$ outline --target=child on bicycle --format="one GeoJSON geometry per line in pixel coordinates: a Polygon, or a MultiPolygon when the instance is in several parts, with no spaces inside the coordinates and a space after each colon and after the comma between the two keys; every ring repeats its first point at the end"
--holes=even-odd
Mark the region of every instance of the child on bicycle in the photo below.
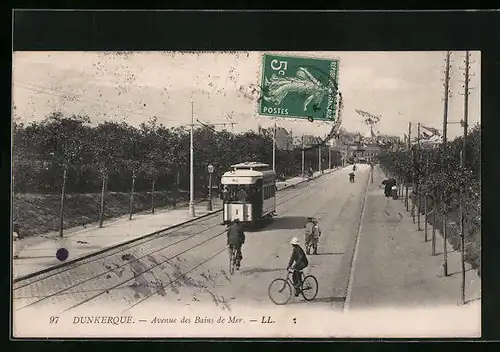
{"type": "Polygon", "coordinates": [[[299,244],[300,244],[299,240],[295,237],[289,242],[292,246],[293,250],[287,269],[288,270],[292,269],[293,273],[292,277],[295,290],[295,296],[298,296],[300,294],[301,280],[301,271],[306,268],[309,264],[305,253],[299,244]]]}
{"type": "Polygon", "coordinates": [[[242,258],[241,248],[245,241],[245,235],[242,227],[240,223],[239,219],[235,219],[232,225],[228,227],[227,234],[227,242],[228,248],[231,254],[232,247],[236,247],[236,258],[237,256],[236,265],[236,270],[239,270],[241,263],[242,258]]]}

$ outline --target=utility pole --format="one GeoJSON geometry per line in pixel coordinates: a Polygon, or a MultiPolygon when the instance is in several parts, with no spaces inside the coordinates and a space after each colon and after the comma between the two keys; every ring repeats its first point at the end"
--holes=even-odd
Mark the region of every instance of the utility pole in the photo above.
{"type": "Polygon", "coordinates": [[[302,163],[301,165],[302,169],[302,178],[305,178],[305,158],[304,141],[304,134],[302,134],[301,141],[301,145],[302,163]]]}
{"type": "Polygon", "coordinates": [[[321,143],[318,147],[318,171],[320,175],[321,173],[322,166],[321,163],[321,143]]]}
{"type": "Polygon", "coordinates": [[[273,146],[272,157],[273,167],[273,171],[276,172],[276,128],[277,130],[276,123],[276,117],[274,117],[274,121],[273,138],[273,146]]]}
{"type": "MultiPolygon", "coordinates": [[[[426,185],[424,195],[424,212],[425,216],[424,221],[425,221],[424,226],[425,238],[425,242],[429,241],[428,240],[428,188],[426,185]]],[[[426,153],[425,169],[424,178],[427,185],[428,175],[429,155],[426,153]]]]}
{"type": "Polygon", "coordinates": [[[290,142],[291,140],[290,149],[290,170],[289,172],[291,177],[295,176],[294,175],[294,154],[293,135],[293,131],[291,128],[290,133],[290,142]]]}
{"type": "MultiPolygon", "coordinates": [[[[411,129],[412,125],[410,121],[408,124],[408,152],[411,158],[411,129]]],[[[405,186],[405,199],[406,211],[409,211],[409,205],[408,192],[409,192],[408,188],[408,184],[407,180],[404,180],[406,185],[405,186]]]]}
{"type": "MultiPolygon", "coordinates": [[[[447,51],[446,54],[445,64],[446,64],[445,72],[444,93],[444,104],[443,127],[443,134],[442,147],[443,153],[441,157],[441,161],[445,162],[447,147],[447,136],[448,114],[449,87],[450,73],[450,51],[447,51]]],[[[443,193],[442,205],[443,215],[443,275],[448,277],[447,248],[447,233],[446,229],[447,221],[445,198],[443,193]]]]}
{"type": "MultiPolygon", "coordinates": [[[[469,63],[470,55],[469,51],[466,51],[465,58],[465,67],[464,96],[464,117],[462,125],[463,127],[463,147],[460,156],[460,165],[462,170],[465,170],[466,166],[466,160],[468,125],[468,106],[469,84],[469,63]]],[[[461,300],[462,304],[465,304],[465,234],[465,204],[464,200],[465,194],[464,190],[462,190],[460,200],[460,209],[461,217],[460,215],[461,225],[461,266],[462,272],[461,295],[461,300]]]]}
{"type": "Polygon", "coordinates": [[[191,114],[190,137],[190,191],[189,210],[189,214],[191,217],[195,217],[194,196],[194,103],[191,99],[191,114]]]}
{"type": "Polygon", "coordinates": [[[332,152],[331,147],[332,149],[331,145],[331,141],[328,149],[329,153],[329,169],[330,171],[332,167],[331,152],[332,152]]]}
{"type": "Polygon", "coordinates": [[[420,157],[421,153],[420,138],[420,131],[421,123],[418,123],[417,128],[417,152],[416,159],[418,168],[416,169],[417,175],[415,185],[416,183],[417,201],[417,230],[421,232],[421,224],[420,219],[421,221],[420,210],[421,201],[420,182],[420,168],[421,162],[420,157]]]}

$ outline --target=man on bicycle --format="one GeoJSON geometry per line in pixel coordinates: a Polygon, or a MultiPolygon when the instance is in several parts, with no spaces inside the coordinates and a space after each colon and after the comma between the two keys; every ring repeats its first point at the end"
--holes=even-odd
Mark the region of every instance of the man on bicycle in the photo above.
{"type": "Polygon", "coordinates": [[[230,254],[234,246],[236,249],[236,270],[239,270],[241,263],[242,258],[241,248],[245,241],[245,235],[242,227],[240,223],[239,219],[235,219],[232,225],[228,227],[227,234],[227,243],[230,254]]]}
{"type": "Polygon", "coordinates": [[[293,271],[292,277],[295,290],[295,296],[298,296],[300,294],[301,280],[301,271],[306,268],[309,264],[305,253],[299,244],[300,244],[299,240],[295,237],[289,242],[292,246],[293,250],[287,269],[288,270],[292,269],[293,271]]]}

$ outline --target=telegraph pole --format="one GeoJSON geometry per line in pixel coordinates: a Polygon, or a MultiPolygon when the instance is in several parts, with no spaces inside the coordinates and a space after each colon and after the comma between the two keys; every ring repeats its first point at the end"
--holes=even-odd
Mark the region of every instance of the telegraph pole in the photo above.
{"type": "MultiPolygon", "coordinates": [[[[411,129],[412,125],[410,121],[408,124],[408,152],[411,158],[411,129]]],[[[406,184],[405,187],[405,197],[406,211],[409,211],[408,189],[408,184],[407,180],[404,180],[406,184]]]]}
{"type": "Polygon", "coordinates": [[[293,129],[291,129],[290,132],[290,138],[291,142],[290,149],[290,168],[289,172],[291,177],[295,176],[294,175],[294,152],[293,133],[293,129]]]}
{"type": "MultiPolygon", "coordinates": [[[[425,221],[424,225],[425,237],[425,242],[429,241],[428,240],[428,187],[425,188],[424,197],[424,212],[425,216],[424,221],[425,221]]],[[[425,161],[425,171],[424,176],[425,182],[427,185],[428,177],[429,157],[427,153],[426,152],[425,161]]]]}
{"type": "Polygon", "coordinates": [[[302,169],[302,178],[305,178],[305,158],[304,141],[304,134],[302,134],[301,141],[301,145],[302,163],[301,165],[302,169]]]}
{"type": "MultiPolygon", "coordinates": [[[[445,78],[444,87],[445,88],[444,95],[444,104],[443,127],[443,137],[442,144],[443,154],[441,158],[441,162],[446,162],[445,160],[446,154],[448,115],[449,84],[450,76],[450,51],[446,51],[446,58],[445,78]]],[[[443,272],[444,276],[448,276],[447,255],[447,233],[446,228],[447,222],[445,198],[443,193],[442,205],[443,213],[443,272]]]]}
{"type": "Polygon", "coordinates": [[[277,130],[276,117],[274,118],[273,137],[273,171],[276,171],[276,157],[277,139],[276,141],[277,135],[277,130]]]}
{"type": "MultiPolygon", "coordinates": [[[[463,127],[463,147],[460,156],[460,165],[462,170],[465,170],[466,166],[466,160],[468,125],[468,106],[469,84],[469,63],[470,55],[469,51],[466,51],[465,58],[465,67],[464,98],[464,117],[462,125],[463,127]]],[[[465,193],[462,189],[460,200],[461,238],[461,265],[462,273],[461,294],[461,298],[462,304],[465,304],[465,234],[465,206],[464,201],[465,193]]]]}
{"type": "Polygon", "coordinates": [[[420,191],[420,174],[421,162],[420,157],[421,153],[420,138],[420,131],[421,123],[418,123],[417,128],[417,153],[416,157],[418,169],[416,170],[417,174],[416,180],[417,204],[417,230],[420,231],[422,230],[420,220],[421,220],[420,211],[421,198],[420,191]]]}
{"type": "Polygon", "coordinates": [[[318,171],[321,175],[321,167],[322,169],[321,160],[321,143],[318,147],[318,171]]]}
{"type": "Polygon", "coordinates": [[[328,151],[329,151],[329,170],[331,170],[332,166],[331,154],[332,150],[331,150],[332,148],[331,143],[330,143],[328,151]]]}
{"type": "Polygon", "coordinates": [[[192,99],[191,104],[191,114],[190,137],[190,192],[189,209],[189,213],[191,217],[195,217],[194,198],[194,104],[192,99]]]}

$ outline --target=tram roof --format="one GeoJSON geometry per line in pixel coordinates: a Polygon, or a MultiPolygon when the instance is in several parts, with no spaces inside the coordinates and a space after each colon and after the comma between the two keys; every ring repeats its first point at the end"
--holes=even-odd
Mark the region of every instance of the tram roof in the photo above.
{"type": "Polygon", "coordinates": [[[267,164],[259,162],[243,162],[245,163],[241,163],[232,165],[230,166],[234,169],[250,169],[250,170],[254,169],[258,169],[269,168],[269,164],[267,164]]]}
{"type": "Polygon", "coordinates": [[[238,169],[234,169],[224,173],[222,176],[222,181],[227,178],[235,178],[233,177],[242,178],[250,178],[254,179],[261,178],[265,178],[270,177],[275,175],[275,172],[272,170],[264,170],[238,169]]]}

